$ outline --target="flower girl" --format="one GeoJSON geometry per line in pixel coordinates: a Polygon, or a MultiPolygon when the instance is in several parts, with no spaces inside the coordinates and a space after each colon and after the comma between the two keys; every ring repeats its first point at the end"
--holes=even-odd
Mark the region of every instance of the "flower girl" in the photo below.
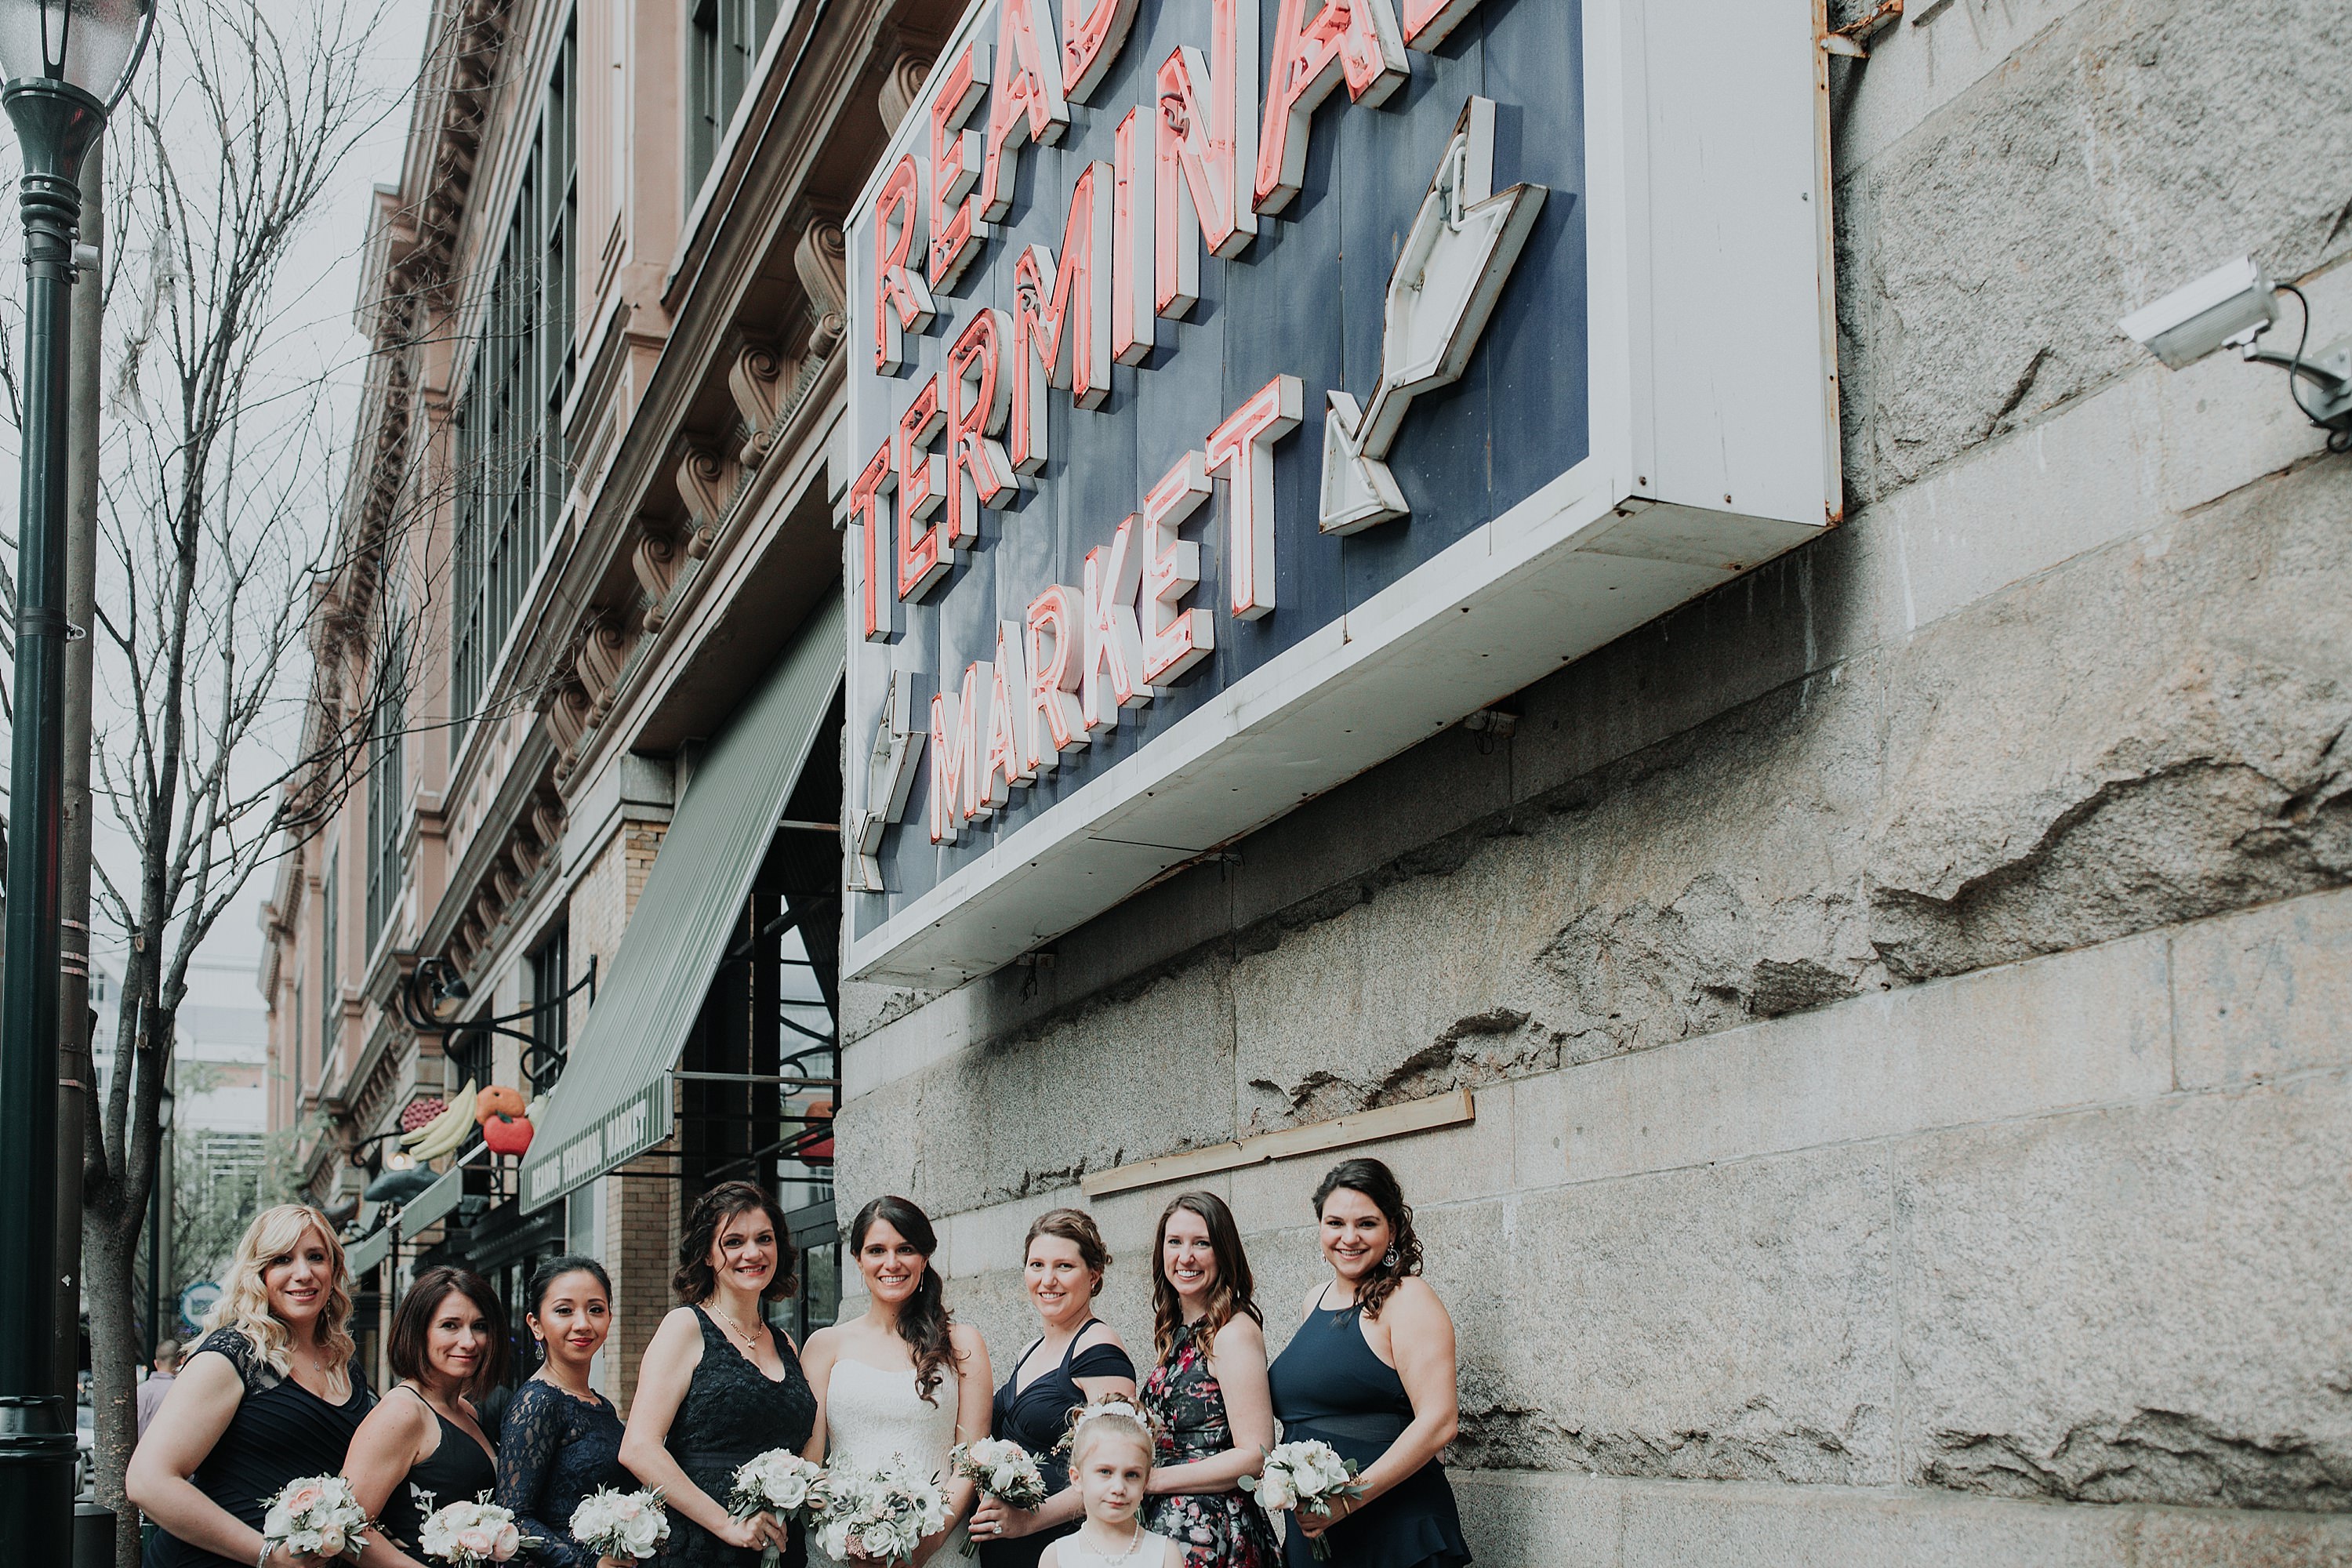
{"type": "Polygon", "coordinates": [[[1114,1395],[1079,1409],[1071,1435],[1070,1474],[1082,1500],[1085,1521],[1075,1534],[1055,1540],[1045,1549],[1039,1568],[1180,1568],[1183,1555],[1175,1542],[1145,1530],[1139,1517],[1155,1451],[1154,1438],[1138,1405],[1114,1395]]]}

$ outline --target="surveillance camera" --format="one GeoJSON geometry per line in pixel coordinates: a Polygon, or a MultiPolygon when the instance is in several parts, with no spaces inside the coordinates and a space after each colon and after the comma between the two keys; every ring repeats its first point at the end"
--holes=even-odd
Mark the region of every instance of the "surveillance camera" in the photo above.
{"type": "Polygon", "coordinates": [[[2278,318],[2274,287],[2251,257],[2238,258],[2120,320],[2119,330],[2158,356],[2168,367],[2178,370],[2231,342],[2248,342],[2278,318]]]}

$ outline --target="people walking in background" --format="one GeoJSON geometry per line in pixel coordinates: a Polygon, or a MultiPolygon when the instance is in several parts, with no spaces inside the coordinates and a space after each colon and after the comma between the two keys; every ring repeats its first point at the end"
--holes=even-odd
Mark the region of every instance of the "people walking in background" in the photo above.
{"type": "Polygon", "coordinates": [[[1109,1395],[1133,1396],[1137,1390],[1137,1371],[1121,1340],[1091,1311],[1112,1258],[1092,1217],[1080,1210],[1058,1207],[1036,1218],[1024,1243],[1024,1286],[1041,1321],[1041,1333],[1019,1356],[992,1405],[991,1436],[1018,1443],[1039,1461],[1050,1495],[1035,1511],[1013,1509],[992,1498],[982,1499],[971,1526],[983,1568],[1036,1568],[1046,1544],[1076,1531],[1082,1500],[1057,1449],[1067,1431],[1074,1407],[1109,1395]]]}
{"type": "Polygon", "coordinates": [[[1154,1436],[1126,1405],[1097,1402],[1078,1413],[1072,1438],[1069,1467],[1076,1494],[1083,1500],[1084,1524],[1074,1533],[1046,1546],[1040,1568],[1178,1568],[1185,1557],[1177,1542],[1147,1531],[1139,1516],[1155,1453],[1154,1436]]]}
{"type": "Polygon", "coordinates": [[[799,1449],[811,1441],[817,1402],[792,1338],[765,1321],[764,1304],[793,1293],[797,1261],[781,1208],[763,1188],[740,1180],[715,1185],[698,1199],[688,1215],[672,1285],[683,1305],[667,1313],[646,1351],[620,1452],[621,1462],[642,1484],[662,1489],[672,1531],[662,1560],[669,1568],[751,1568],[768,1545],[781,1549],[786,1568],[803,1563],[803,1532],[764,1512],[739,1520],[725,1506],[734,1473],[746,1460],[774,1447],[799,1449]]]}
{"type": "Polygon", "coordinates": [[[379,1524],[382,1536],[403,1555],[370,1554],[370,1565],[415,1561],[421,1524],[433,1511],[452,1502],[471,1500],[496,1487],[495,1453],[479,1423],[474,1402],[504,1377],[508,1342],[502,1310],[486,1281],[469,1271],[442,1265],[426,1270],[415,1280],[394,1312],[386,1349],[392,1371],[401,1381],[376,1406],[353,1436],[342,1469],[360,1505],[379,1524]]]}
{"type": "Polygon", "coordinates": [[[1327,1174],[1314,1194],[1320,1246],[1331,1273],[1306,1294],[1300,1327],[1269,1371],[1273,1405],[1286,1441],[1319,1439],[1360,1466],[1360,1497],[1334,1500],[1327,1516],[1303,1510],[1294,1514],[1285,1544],[1288,1568],[1310,1568],[1313,1539],[1323,1536],[1334,1561],[1358,1568],[1457,1568],[1471,1562],[1449,1484],[1436,1456],[1457,1433],[1458,1407],[1454,1326],[1434,1290],[1420,1276],[1423,1251],[1400,1186],[1384,1163],[1368,1158],[1344,1161],[1327,1174]]]}
{"type": "Polygon", "coordinates": [[[182,1353],[180,1341],[166,1338],[157,1343],[149,1376],[139,1385],[136,1403],[136,1434],[138,1438],[143,1438],[174,1381],[182,1353]]]}
{"type": "MultiPolygon", "coordinates": [[[[806,1454],[835,1468],[878,1468],[897,1457],[947,1479],[950,1526],[921,1542],[911,1563],[952,1563],[962,1551],[966,1534],[960,1521],[975,1500],[971,1481],[952,1476],[949,1455],[956,1443],[979,1439],[989,1432],[992,1379],[985,1344],[977,1331],[954,1322],[945,1305],[940,1276],[929,1263],[937,1248],[936,1233],[921,1209],[903,1197],[887,1196],[866,1203],[852,1222],[848,1237],[868,1300],[863,1315],[811,1334],[808,1349],[809,1376],[821,1402],[817,1428],[806,1454]]],[[[814,1550],[812,1563],[830,1563],[821,1550],[814,1550]]]]}
{"type": "Polygon", "coordinates": [[[339,1468],[372,1401],[352,1377],[351,1288],[342,1249],[326,1218],[305,1205],[284,1204],[257,1215],[239,1240],[206,1333],[190,1354],[132,1455],[125,1481],[130,1499],[160,1528],[146,1546],[146,1568],[310,1568],[282,1548],[266,1554],[260,1529],[268,1507],[289,1479],[339,1468]]]}
{"type": "Polygon", "coordinates": [[[497,1502],[514,1513],[519,1532],[542,1541],[535,1554],[541,1563],[562,1568],[636,1568],[634,1563],[601,1556],[576,1544],[568,1523],[583,1498],[599,1489],[635,1489],[619,1457],[625,1427],[614,1407],[589,1384],[591,1363],[604,1343],[613,1323],[610,1279],[602,1264],[585,1256],[566,1255],[541,1263],[529,1283],[525,1321],[541,1355],[541,1364],[509,1400],[499,1435],[497,1502]]]}
{"type": "Polygon", "coordinates": [[[1176,1196],[1161,1214],[1155,1240],[1154,1297],[1157,1362],[1140,1391],[1143,1405],[1160,1426],[1145,1523],[1181,1547],[1183,1568],[1267,1568],[1281,1558],[1270,1521],[1237,1483],[1260,1472],[1274,1433],[1262,1321],[1239,1232],[1227,1205],[1213,1194],[1192,1191],[1176,1196]]]}

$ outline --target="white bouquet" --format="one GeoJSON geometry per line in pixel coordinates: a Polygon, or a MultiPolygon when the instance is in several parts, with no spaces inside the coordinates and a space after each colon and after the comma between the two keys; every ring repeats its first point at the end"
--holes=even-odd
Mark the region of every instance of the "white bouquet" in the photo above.
{"type": "Polygon", "coordinates": [[[292,1479],[282,1489],[267,1510],[262,1532],[267,1545],[273,1551],[282,1546],[296,1553],[331,1560],[339,1557],[359,1558],[362,1549],[362,1533],[374,1525],[359,1505],[348,1481],[336,1474],[292,1479]]]}
{"type": "MultiPolygon", "coordinates": [[[[741,1519],[767,1510],[781,1520],[798,1513],[812,1518],[823,1512],[830,1503],[833,1489],[826,1468],[781,1447],[757,1455],[737,1469],[728,1500],[730,1512],[741,1519]]],[[[762,1553],[763,1568],[775,1568],[782,1554],[772,1545],[762,1553]]]]}
{"type": "MultiPolygon", "coordinates": [[[[1329,1445],[1318,1439],[1281,1443],[1269,1451],[1260,1477],[1241,1479],[1240,1484],[1244,1490],[1254,1491],[1260,1505],[1269,1510],[1309,1510],[1328,1518],[1332,1500],[1361,1496],[1361,1489],[1355,1484],[1357,1465],[1342,1458],[1329,1445]]],[[[1329,1545],[1318,1537],[1310,1542],[1315,1558],[1328,1559],[1329,1545]]]]}
{"type": "Polygon", "coordinates": [[[625,1493],[603,1487],[583,1499],[569,1521],[570,1532],[578,1544],[602,1557],[646,1559],[653,1557],[670,1532],[658,1488],[625,1493]]]}
{"type": "Polygon", "coordinates": [[[840,1561],[855,1552],[879,1562],[909,1562],[923,1539],[947,1528],[950,1516],[945,1492],[936,1478],[919,1478],[900,1456],[894,1456],[890,1463],[872,1471],[844,1471],[837,1468],[833,1474],[832,1500],[819,1519],[820,1540],[827,1554],[840,1561]]]}
{"type": "Polygon", "coordinates": [[[420,1524],[417,1546],[422,1554],[464,1568],[481,1568],[482,1564],[509,1563],[521,1549],[544,1544],[537,1538],[520,1536],[510,1510],[480,1500],[450,1503],[427,1515],[420,1524]]]}
{"type": "Polygon", "coordinates": [[[1010,1440],[990,1438],[955,1446],[950,1456],[953,1475],[972,1480],[981,1491],[1016,1510],[1036,1510],[1047,1497],[1044,1476],[1036,1460],[1022,1446],[1010,1440]]]}

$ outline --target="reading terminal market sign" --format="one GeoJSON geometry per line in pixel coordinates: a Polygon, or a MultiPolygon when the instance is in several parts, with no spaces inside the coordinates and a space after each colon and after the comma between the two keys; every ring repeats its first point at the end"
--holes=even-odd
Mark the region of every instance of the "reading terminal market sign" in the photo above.
{"type": "Polygon", "coordinates": [[[991,972],[1192,861],[1562,665],[1820,532],[1840,515],[1821,13],[1812,0],[985,0],[967,10],[849,217],[850,380],[835,470],[848,535],[848,973],[934,987],[991,972]]]}

